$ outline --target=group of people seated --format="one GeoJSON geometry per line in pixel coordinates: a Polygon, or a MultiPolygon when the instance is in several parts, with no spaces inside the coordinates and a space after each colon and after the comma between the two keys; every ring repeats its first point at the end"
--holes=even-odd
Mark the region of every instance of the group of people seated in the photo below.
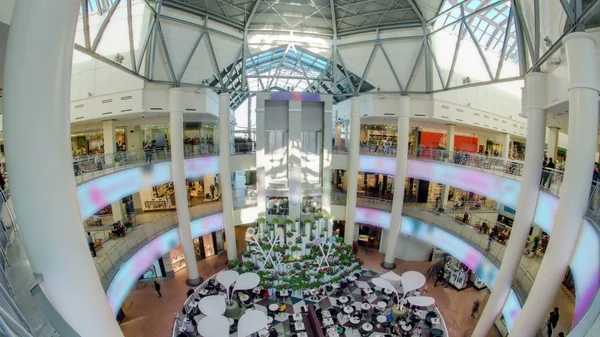
{"type": "Polygon", "coordinates": [[[125,228],[122,224],[121,221],[117,221],[117,222],[113,224],[113,227],[112,234],[118,237],[125,236],[125,228]]]}

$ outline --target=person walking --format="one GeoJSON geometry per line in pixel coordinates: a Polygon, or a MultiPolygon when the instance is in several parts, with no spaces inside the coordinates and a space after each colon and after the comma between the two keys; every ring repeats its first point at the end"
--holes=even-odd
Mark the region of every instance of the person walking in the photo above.
{"type": "Polygon", "coordinates": [[[437,283],[440,282],[444,283],[444,268],[442,267],[437,273],[437,277],[435,282],[434,283],[434,287],[437,287],[437,283]]]}
{"type": "Polygon", "coordinates": [[[95,250],[93,237],[92,237],[90,232],[87,232],[87,240],[89,248],[92,254],[92,257],[96,257],[96,250],[95,250]]]}
{"type": "Polygon", "coordinates": [[[488,236],[488,246],[486,250],[489,251],[491,250],[492,241],[493,241],[496,234],[496,227],[494,227],[490,232],[488,236]]]}
{"type": "Polygon", "coordinates": [[[152,155],[152,146],[151,142],[146,142],[144,146],[145,162],[146,163],[151,163],[152,155]]]}
{"type": "Polygon", "coordinates": [[[210,190],[212,199],[216,198],[215,197],[215,185],[213,184],[210,185],[210,190]]]}
{"type": "Polygon", "coordinates": [[[154,281],[154,287],[157,293],[158,293],[158,297],[160,298],[162,297],[161,290],[160,292],[161,288],[161,287],[159,283],[156,282],[158,281],[154,281]]]}
{"type": "Polygon", "coordinates": [[[478,318],[478,311],[480,306],[480,302],[477,298],[473,304],[473,305],[471,313],[471,317],[474,318],[478,318]]]}
{"type": "Polygon", "coordinates": [[[553,330],[556,328],[559,318],[559,308],[555,307],[553,311],[549,313],[549,318],[547,322],[547,335],[548,337],[552,337],[553,330]]]}
{"type": "Polygon", "coordinates": [[[548,183],[547,188],[550,189],[552,182],[552,181],[554,174],[553,170],[556,168],[555,163],[554,163],[552,158],[549,158],[549,160],[546,166],[546,171],[548,175],[547,177],[547,181],[548,183]]]}

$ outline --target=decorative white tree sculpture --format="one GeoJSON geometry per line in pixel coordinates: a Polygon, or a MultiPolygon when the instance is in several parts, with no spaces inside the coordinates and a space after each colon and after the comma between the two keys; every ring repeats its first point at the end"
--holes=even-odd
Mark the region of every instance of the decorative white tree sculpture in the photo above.
{"type": "Polygon", "coordinates": [[[301,227],[298,219],[294,220],[288,219],[280,223],[273,218],[273,223],[269,223],[263,218],[257,219],[258,227],[250,227],[246,233],[246,250],[242,254],[242,263],[234,263],[231,267],[239,272],[255,271],[260,275],[262,284],[266,288],[270,290],[279,290],[288,289],[295,291],[316,288],[324,284],[339,282],[353,272],[363,269],[360,262],[353,252],[352,246],[343,244],[343,239],[333,232],[333,216],[317,214],[315,220],[305,219],[301,227]]]}

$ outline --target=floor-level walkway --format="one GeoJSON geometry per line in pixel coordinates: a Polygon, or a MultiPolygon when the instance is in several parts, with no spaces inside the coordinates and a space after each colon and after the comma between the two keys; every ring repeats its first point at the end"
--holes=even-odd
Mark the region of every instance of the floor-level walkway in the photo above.
{"type": "MultiPolygon", "coordinates": [[[[159,337],[170,336],[175,313],[180,311],[185,300],[188,287],[184,284],[188,274],[185,269],[176,274],[174,278],[160,281],[163,295],[160,299],[151,284],[145,286],[141,285],[132,290],[124,306],[127,317],[121,325],[126,337],[159,337]]],[[[488,295],[488,290],[479,291],[473,288],[466,289],[460,292],[451,287],[445,288],[441,286],[434,287],[431,279],[427,282],[428,290],[428,295],[435,298],[449,331],[449,336],[458,337],[466,337],[470,336],[478,320],[470,317],[470,311],[473,303],[477,298],[484,304],[488,295]]],[[[206,278],[224,268],[226,257],[222,255],[209,258],[198,263],[201,276],[206,278]]],[[[400,274],[409,270],[413,270],[425,273],[430,266],[431,262],[415,261],[405,261],[397,259],[396,263],[398,267],[394,271],[400,274]]],[[[386,272],[379,265],[383,258],[383,254],[371,250],[368,254],[358,253],[367,268],[379,272],[386,272]]],[[[559,327],[573,318],[564,312],[559,323],[559,327]]],[[[494,330],[489,336],[499,336],[494,330]]]]}

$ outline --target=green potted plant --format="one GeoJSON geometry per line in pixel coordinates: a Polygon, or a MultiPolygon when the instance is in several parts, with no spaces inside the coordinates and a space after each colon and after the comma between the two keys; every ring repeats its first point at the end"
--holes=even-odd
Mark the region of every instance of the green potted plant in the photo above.
{"type": "Polygon", "coordinates": [[[124,226],[126,229],[130,229],[135,225],[132,222],[128,221],[127,220],[124,224],[124,226]]]}
{"type": "Polygon", "coordinates": [[[293,220],[292,220],[288,218],[288,220],[287,218],[284,222],[285,225],[291,225],[293,224],[293,220]]]}
{"type": "Polygon", "coordinates": [[[275,226],[279,225],[280,222],[278,218],[274,218],[272,221],[272,224],[275,226]]]}
{"type": "Polygon", "coordinates": [[[445,211],[446,210],[442,207],[440,207],[436,210],[436,214],[439,214],[437,215],[444,213],[445,211]]]}

